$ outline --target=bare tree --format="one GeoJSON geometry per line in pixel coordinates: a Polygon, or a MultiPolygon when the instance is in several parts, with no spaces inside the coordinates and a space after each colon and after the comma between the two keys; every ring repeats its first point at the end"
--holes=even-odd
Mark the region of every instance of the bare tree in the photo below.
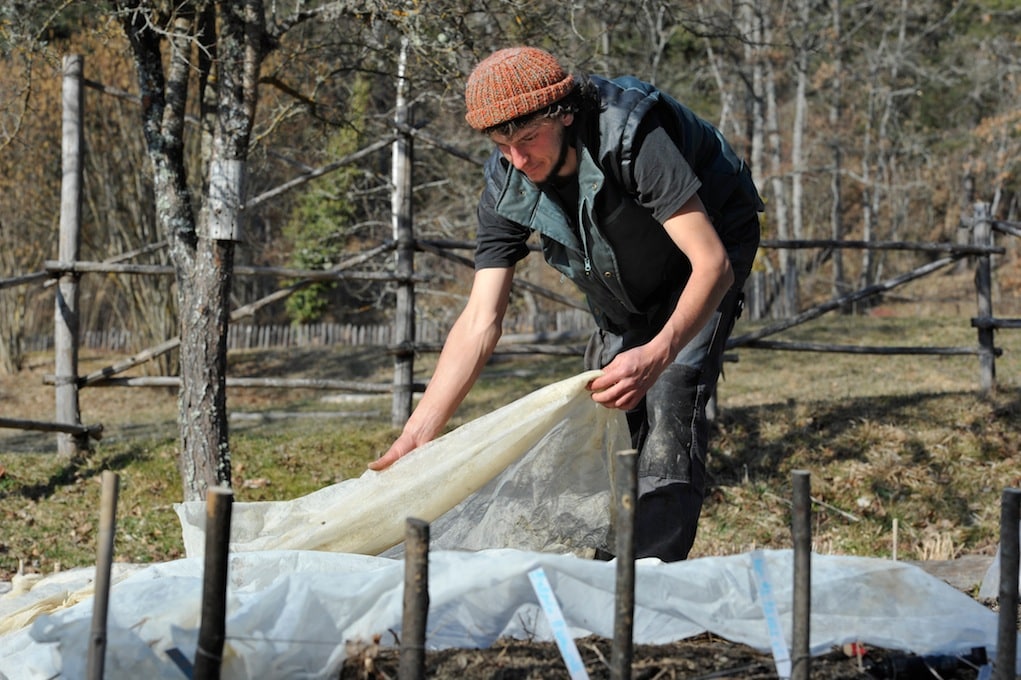
{"type": "Polygon", "coordinates": [[[119,0],[114,4],[135,62],[142,105],[143,128],[152,169],[157,222],[167,242],[176,277],[181,331],[179,413],[182,479],[185,499],[201,498],[208,486],[231,484],[231,464],[226,412],[226,337],[236,241],[240,236],[245,179],[263,63],[289,31],[306,22],[352,22],[370,29],[386,16],[413,34],[412,45],[423,45],[452,14],[447,7],[436,6],[434,15],[391,11],[369,0],[359,2],[293,3],[291,14],[276,12],[284,7],[275,3],[270,20],[260,0],[238,0],[152,3],[139,0],[119,0]],[[189,97],[194,90],[201,123],[202,178],[195,187],[188,176],[183,143],[189,97]]]}
{"type": "Polygon", "coordinates": [[[231,474],[225,390],[228,299],[243,187],[242,181],[256,99],[256,76],[264,53],[261,2],[180,3],[175,6],[154,7],[151,3],[117,2],[117,10],[135,62],[142,105],[143,128],[153,172],[157,222],[167,238],[176,273],[181,332],[181,386],[179,396],[179,423],[182,445],[180,464],[185,500],[201,499],[207,487],[230,484],[231,474]],[[202,119],[211,121],[203,141],[203,154],[208,162],[198,214],[191,200],[183,150],[183,133],[193,73],[197,80],[202,119]],[[166,59],[163,55],[164,45],[170,49],[166,59]]]}
{"type": "MultiPolygon", "coordinates": [[[[831,206],[830,217],[830,236],[835,241],[842,240],[844,235],[842,187],[843,159],[843,146],[840,134],[840,123],[843,117],[844,103],[843,42],[843,23],[841,13],[841,0],[831,0],[830,6],[831,22],[831,73],[830,77],[828,121],[829,125],[828,142],[832,157],[830,173],[831,206]]],[[[835,298],[841,298],[849,291],[844,268],[843,250],[837,248],[832,251],[832,293],[835,298]]],[[[841,309],[845,312],[851,311],[848,305],[841,309]]]]}
{"type": "MultiPolygon", "coordinates": [[[[787,187],[788,169],[787,157],[784,151],[784,138],[781,128],[779,81],[782,77],[771,55],[774,36],[774,17],[768,6],[768,0],[764,0],[749,6],[749,25],[754,43],[755,60],[761,73],[762,95],[764,101],[766,149],[769,161],[772,217],[778,238],[785,240],[792,238],[790,221],[788,213],[789,204],[787,187]]],[[[798,272],[795,251],[784,249],[779,252],[781,273],[783,284],[783,313],[789,317],[798,311],[798,272]]]]}
{"type": "MultiPolygon", "coordinates": [[[[795,5],[795,18],[793,22],[793,49],[796,57],[793,61],[795,72],[794,114],[792,124],[791,159],[791,176],[792,182],[791,201],[792,231],[795,239],[807,238],[804,223],[804,180],[806,173],[805,135],[808,115],[808,85],[810,62],[813,41],[809,39],[811,10],[809,0],[798,0],[795,5]]],[[[796,259],[800,260],[800,256],[796,254],[796,259]]]]}

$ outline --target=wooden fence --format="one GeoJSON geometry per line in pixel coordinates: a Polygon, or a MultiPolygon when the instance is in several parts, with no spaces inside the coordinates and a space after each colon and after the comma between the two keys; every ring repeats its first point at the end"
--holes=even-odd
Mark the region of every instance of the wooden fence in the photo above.
{"type": "MultiPolygon", "coordinates": [[[[396,329],[392,323],[372,324],[345,324],[333,322],[322,322],[307,324],[256,324],[238,323],[228,327],[227,347],[229,351],[327,347],[392,347],[396,342],[396,329]]],[[[593,328],[592,316],[584,310],[568,309],[553,312],[506,318],[504,326],[504,335],[516,340],[543,335],[562,337],[570,333],[582,333],[593,328]]],[[[78,344],[79,349],[87,349],[113,353],[126,352],[138,345],[133,332],[124,328],[81,331],[78,344]]],[[[416,322],[416,343],[430,346],[442,343],[449,329],[448,325],[435,320],[419,318],[416,322]]],[[[40,334],[25,339],[22,344],[24,351],[32,353],[53,351],[54,341],[52,334],[40,334]]]]}
{"type": "MultiPolygon", "coordinates": [[[[994,244],[994,233],[1021,237],[1021,225],[989,219],[987,204],[978,204],[970,221],[973,244],[926,244],[895,242],[763,241],[763,249],[840,247],[862,249],[920,251],[941,256],[917,268],[806,309],[795,316],[769,323],[751,332],[731,338],[727,348],[750,347],[775,350],[867,354],[972,355],[979,359],[979,389],[985,393],[995,388],[995,357],[1001,352],[994,344],[994,330],[1021,328],[1021,319],[996,318],[992,306],[992,257],[1006,252],[994,244]],[[908,283],[948,268],[965,258],[974,259],[977,311],[970,324],[977,330],[977,344],[970,346],[868,346],[789,342],[767,339],[852,303],[873,298],[908,283]]],[[[228,337],[231,349],[344,345],[371,345],[391,354],[396,343],[393,325],[358,326],[326,323],[303,326],[231,324],[228,337]]],[[[545,318],[552,325],[535,333],[535,317],[509,319],[499,352],[511,353],[580,354],[592,322],[587,313],[573,306],[545,318]],[[515,333],[515,329],[528,327],[534,332],[515,333]]],[[[174,338],[78,379],[77,388],[102,384],[113,386],[177,386],[177,377],[117,378],[119,374],[176,347],[179,341],[174,338]]],[[[291,380],[249,378],[227,382],[230,387],[298,387],[372,393],[393,393],[393,385],[324,380],[291,380]]],[[[0,427],[53,431],[77,437],[100,437],[102,425],[86,426],[79,422],[43,423],[0,419],[0,427]]],[[[438,351],[448,329],[433,322],[421,322],[417,326],[414,352],[438,351]]],[[[67,263],[51,262],[46,264],[48,278],[71,272],[132,271],[124,266],[82,262],[67,263]]],[[[76,340],[75,351],[82,346],[127,347],[130,335],[126,330],[103,333],[86,333],[76,340]]],[[[17,278],[17,285],[27,285],[47,278],[34,275],[17,278]]],[[[241,319],[261,303],[257,301],[233,313],[241,319]]],[[[292,276],[295,272],[266,271],[264,275],[292,276]]],[[[424,386],[413,382],[407,389],[419,392],[424,386]]],[[[134,271],[139,274],[163,274],[167,272],[134,271]]],[[[329,273],[317,272],[314,278],[323,279],[329,273]]],[[[1,287],[15,279],[0,281],[1,287]]],[[[56,379],[51,376],[47,379],[56,385],[56,379]]],[[[254,275],[259,271],[243,272],[254,275]]]]}
{"type": "MultiPolygon", "coordinates": [[[[994,243],[994,233],[1021,236],[1020,225],[992,220],[988,205],[980,202],[967,222],[972,236],[970,244],[827,241],[763,241],[762,248],[842,248],[917,251],[931,254],[935,259],[911,271],[864,287],[730,340],[729,348],[754,347],[800,351],[889,354],[965,354],[978,356],[980,369],[979,387],[984,393],[995,388],[995,329],[1021,328],[1021,320],[995,318],[992,305],[992,257],[1006,253],[994,243]],[[977,330],[977,345],[967,347],[870,347],[787,343],[766,338],[857,301],[864,301],[967,259],[974,261],[978,311],[971,323],[977,330]]],[[[440,243],[414,239],[408,216],[395,219],[395,243],[383,243],[325,272],[274,268],[236,267],[234,273],[301,280],[231,312],[230,345],[235,348],[352,344],[377,344],[396,357],[393,384],[363,384],[324,380],[245,379],[232,384],[242,387],[304,387],[394,394],[394,424],[410,406],[410,394],[424,388],[413,381],[409,361],[418,352],[438,350],[447,330],[425,322],[409,323],[415,310],[401,301],[412,300],[417,277],[407,261],[413,252],[427,253],[471,267],[471,261],[452,252],[471,246],[465,243],[440,243]],[[283,298],[308,283],[348,278],[398,281],[399,291],[394,325],[363,327],[324,324],[301,327],[244,325],[240,322],[265,305],[283,298]],[[399,267],[393,273],[359,272],[355,269],[370,257],[397,251],[399,267]],[[397,408],[399,394],[407,399],[397,408]],[[414,337],[407,336],[410,328],[416,328],[414,337]]],[[[81,63],[65,59],[63,174],[59,260],[46,262],[46,271],[0,280],[0,288],[57,281],[53,345],[55,373],[47,379],[55,387],[58,423],[0,420],[0,426],[58,432],[58,450],[88,445],[88,437],[98,438],[102,427],[82,425],[78,408],[78,390],[97,384],[135,386],[178,384],[176,376],[146,379],[116,377],[124,372],[176,348],[181,341],[175,337],[83,377],[77,373],[77,355],[82,343],[94,342],[127,347],[128,334],[121,330],[104,337],[78,333],[77,284],[79,277],[92,272],[166,276],[173,273],[170,267],[124,264],[124,256],[108,262],[82,262],[77,259],[80,219],[80,157],[81,95],[81,63]]],[[[520,279],[514,285],[565,306],[564,325],[516,337],[512,323],[498,350],[519,353],[579,354],[582,339],[591,325],[582,311],[584,304],[520,279]]],[[[755,276],[750,281],[753,309],[763,302],[765,288],[755,276]]],[[[400,127],[406,137],[421,138],[421,132],[400,127]]],[[[395,179],[401,195],[410,195],[410,190],[395,179]]],[[[409,181],[411,172],[400,172],[409,181]]]]}

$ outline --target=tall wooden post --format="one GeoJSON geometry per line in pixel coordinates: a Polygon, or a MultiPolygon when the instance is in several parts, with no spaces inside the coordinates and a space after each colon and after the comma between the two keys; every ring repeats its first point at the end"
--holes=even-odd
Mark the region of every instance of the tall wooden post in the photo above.
{"type": "MultiPolygon", "coordinates": [[[[415,333],[414,285],[412,279],[414,272],[414,238],[412,222],[412,174],[413,146],[411,137],[402,133],[394,143],[392,149],[392,174],[393,178],[392,213],[394,239],[396,244],[395,271],[398,278],[396,302],[395,336],[394,340],[395,356],[391,420],[394,427],[402,426],[411,415],[415,333]]],[[[399,57],[395,121],[400,126],[408,125],[410,116],[407,98],[407,81],[405,77],[408,47],[407,40],[403,40],[399,57]]]]}
{"type": "Polygon", "coordinates": [[[95,594],[93,600],[92,625],[88,653],[87,680],[103,680],[107,642],[107,622],[111,583],[111,575],[114,552],[116,523],[116,509],[119,490],[119,476],[108,469],[102,472],[101,505],[98,538],[97,562],[95,576],[95,594]]]}
{"type": "Polygon", "coordinates": [[[429,590],[428,567],[430,527],[428,523],[418,518],[408,518],[406,522],[404,591],[403,598],[402,634],[400,646],[399,670],[398,677],[402,680],[420,680],[426,677],[426,654],[425,645],[427,629],[429,602],[429,590]]]}
{"type": "MultiPolygon", "coordinates": [[[[967,245],[971,244],[972,232],[970,228],[970,217],[969,213],[973,213],[975,209],[975,199],[976,191],[974,174],[968,170],[963,179],[961,201],[961,218],[955,236],[955,242],[959,245],[967,245]]],[[[969,265],[970,258],[960,258],[954,266],[954,273],[963,274],[969,265]]]]}
{"type": "MultiPolygon", "coordinates": [[[[975,277],[977,297],[978,317],[975,321],[978,331],[980,371],[980,391],[986,395],[995,388],[995,355],[992,301],[992,255],[987,253],[978,256],[975,277]]],[[[977,246],[993,246],[993,235],[989,203],[975,203],[973,223],[973,243],[977,246]]]]}
{"type": "Polygon", "coordinates": [[[1021,549],[1019,545],[1019,514],[1021,514],[1021,489],[1008,488],[1003,490],[1001,499],[1000,546],[999,555],[998,624],[996,658],[993,665],[993,680],[1013,680],[1018,677],[1017,658],[1017,622],[1019,583],[1018,574],[1021,549]]]}
{"type": "MultiPolygon", "coordinates": [[[[83,59],[80,55],[66,55],[63,61],[62,110],[62,171],[58,259],[63,263],[74,263],[78,258],[80,241],[82,169],[83,59]]],[[[79,291],[78,274],[67,272],[60,276],[56,293],[54,330],[56,422],[60,423],[81,425],[78,392],[79,291]]],[[[88,436],[59,433],[58,438],[58,453],[67,456],[76,456],[88,448],[88,436]]]]}
{"type": "Polygon", "coordinates": [[[611,653],[610,676],[613,680],[631,680],[634,650],[633,639],[636,571],[635,562],[635,520],[638,498],[637,465],[637,452],[634,448],[615,453],[615,488],[617,499],[617,509],[615,545],[616,561],[614,635],[611,653]]]}
{"type": "Polygon", "coordinates": [[[229,569],[229,553],[230,533],[233,499],[233,492],[227,487],[213,487],[207,490],[204,556],[204,565],[200,628],[192,677],[196,680],[216,680],[220,678],[226,634],[227,596],[229,569]]]}
{"type": "Polygon", "coordinates": [[[792,638],[792,680],[808,680],[810,676],[811,659],[810,650],[811,580],[811,512],[810,473],[806,470],[794,470],[792,474],[793,496],[792,501],[793,507],[791,524],[794,555],[793,559],[792,638]]]}

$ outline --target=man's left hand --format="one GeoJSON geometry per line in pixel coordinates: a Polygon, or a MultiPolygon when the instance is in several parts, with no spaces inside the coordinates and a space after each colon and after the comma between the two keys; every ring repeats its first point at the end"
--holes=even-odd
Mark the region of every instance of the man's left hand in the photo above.
{"type": "Polygon", "coordinates": [[[603,373],[591,381],[587,387],[592,393],[593,400],[609,408],[628,410],[635,408],[662,373],[666,366],[646,344],[620,353],[603,369],[603,373]]]}

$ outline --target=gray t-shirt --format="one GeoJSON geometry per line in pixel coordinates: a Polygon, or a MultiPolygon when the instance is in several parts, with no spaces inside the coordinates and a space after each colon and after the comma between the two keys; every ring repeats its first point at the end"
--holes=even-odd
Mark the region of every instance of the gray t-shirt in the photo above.
{"type": "MultiPolygon", "coordinates": [[[[686,203],[699,189],[701,182],[669,135],[660,124],[656,112],[651,112],[643,121],[633,152],[633,182],[636,189],[634,200],[652,213],[661,224],[686,203]]],[[[510,221],[496,214],[494,205],[484,196],[478,207],[478,228],[475,258],[475,269],[511,267],[528,254],[527,238],[531,235],[528,228],[510,221]]],[[[569,219],[574,223],[577,218],[578,189],[576,176],[561,182],[551,182],[541,187],[542,191],[560,203],[569,219]]],[[[604,174],[609,182],[620,173],[603,168],[604,174]]]]}

